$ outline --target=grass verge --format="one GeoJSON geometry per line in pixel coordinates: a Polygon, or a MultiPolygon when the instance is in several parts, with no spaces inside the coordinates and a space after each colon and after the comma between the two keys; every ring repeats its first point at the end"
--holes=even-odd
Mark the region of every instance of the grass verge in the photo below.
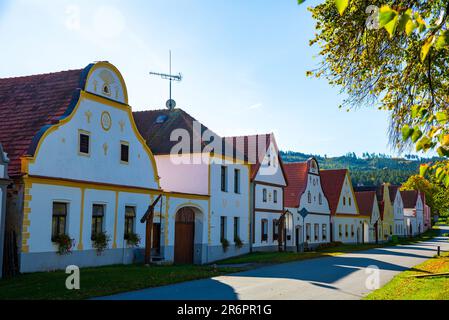
{"type": "Polygon", "coordinates": [[[119,265],[115,266],[111,266],[81,269],[80,276],[80,283],[81,289],[70,291],[66,289],[65,282],[68,275],[63,271],[42,273],[24,274],[12,279],[4,280],[0,280],[0,300],[76,300],[109,295],[152,287],[160,286],[193,280],[212,277],[243,270],[242,268],[214,268],[210,266],[156,266],[146,267],[142,265],[119,265]]]}
{"type": "Polygon", "coordinates": [[[449,253],[445,253],[442,257],[435,257],[413,268],[398,275],[384,287],[375,291],[366,297],[365,300],[449,300],[449,276],[418,278],[414,277],[416,275],[426,275],[440,273],[449,273],[449,253]]]}

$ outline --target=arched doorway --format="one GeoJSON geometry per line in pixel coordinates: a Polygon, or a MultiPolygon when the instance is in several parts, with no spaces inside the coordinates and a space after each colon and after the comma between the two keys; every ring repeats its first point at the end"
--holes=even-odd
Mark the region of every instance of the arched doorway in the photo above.
{"type": "Polygon", "coordinates": [[[176,215],[175,230],[175,249],[174,262],[177,264],[192,264],[194,260],[194,253],[195,231],[195,213],[193,209],[186,207],[179,210],[176,215]]]}

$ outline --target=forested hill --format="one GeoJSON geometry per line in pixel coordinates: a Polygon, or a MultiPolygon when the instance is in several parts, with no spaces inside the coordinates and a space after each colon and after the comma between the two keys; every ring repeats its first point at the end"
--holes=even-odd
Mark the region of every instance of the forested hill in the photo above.
{"type": "Polygon", "coordinates": [[[418,174],[420,164],[439,160],[436,158],[420,158],[414,155],[407,155],[403,158],[393,158],[390,156],[382,154],[374,154],[364,153],[361,158],[352,153],[339,157],[331,157],[312,155],[296,152],[289,151],[281,153],[282,158],[285,163],[292,162],[301,162],[305,161],[311,157],[315,157],[318,161],[321,169],[335,169],[348,168],[351,172],[351,177],[355,186],[362,185],[368,186],[373,185],[378,185],[382,183],[387,182],[394,184],[402,184],[412,175],[418,174]]]}

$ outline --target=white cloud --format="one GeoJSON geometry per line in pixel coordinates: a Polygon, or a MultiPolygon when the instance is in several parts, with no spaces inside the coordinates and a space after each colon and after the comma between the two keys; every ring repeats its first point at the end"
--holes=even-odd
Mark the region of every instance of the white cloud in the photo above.
{"type": "Polygon", "coordinates": [[[261,103],[256,103],[258,104],[251,105],[248,109],[252,110],[259,109],[264,105],[261,103]]]}

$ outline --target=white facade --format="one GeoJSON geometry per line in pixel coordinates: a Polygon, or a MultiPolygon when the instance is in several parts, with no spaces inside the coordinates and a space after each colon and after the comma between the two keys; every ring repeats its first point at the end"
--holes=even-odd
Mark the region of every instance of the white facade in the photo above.
{"type": "MultiPolygon", "coordinates": [[[[380,239],[380,237],[376,237],[376,224],[379,227],[381,224],[381,219],[380,212],[378,204],[377,196],[375,194],[374,196],[374,201],[372,214],[370,219],[369,230],[369,242],[371,243],[375,243],[376,239],[380,239]]],[[[379,230],[379,235],[381,234],[379,230]]]]}
{"type": "Polygon", "coordinates": [[[321,179],[318,164],[315,159],[308,160],[308,169],[305,190],[300,196],[299,205],[297,208],[290,207],[284,208],[292,213],[292,224],[289,228],[294,232],[289,233],[290,238],[287,242],[288,247],[295,247],[299,249],[301,245],[305,242],[309,248],[318,246],[320,244],[331,242],[330,233],[330,209],[328,201],[323,191],[321,184],[321,179]],[[304,220],[300,213],[303,209],[307,210],[308,214],[304,220]]]}
{"type": "Polygon", "coordinates": [[[399,190],[398,190],[393,200],[394,223],[394,235],[401,237],[405,237],[407,234],[406,224],[406,220],[404,214],[404,206],[402,198],[399,190]]]}
{"type": "MultiPolygon", "coordinates": [[[[279,231],[278,222],[284,212],[284,188],[286,185],[286,180],[280,163],[279,154],[279,149],[278,151],[276,145],[273,140],[269,146],[259,168],[252,184],[252,193],[251,198],[255,198],[251,209],[253,217],[254,229],[253,250],[257,251],[278,250],[279,243],[278,240],[280,236],[279,231]]],[[[286,231],[291,233],[292,230],[286,231]]]]}

